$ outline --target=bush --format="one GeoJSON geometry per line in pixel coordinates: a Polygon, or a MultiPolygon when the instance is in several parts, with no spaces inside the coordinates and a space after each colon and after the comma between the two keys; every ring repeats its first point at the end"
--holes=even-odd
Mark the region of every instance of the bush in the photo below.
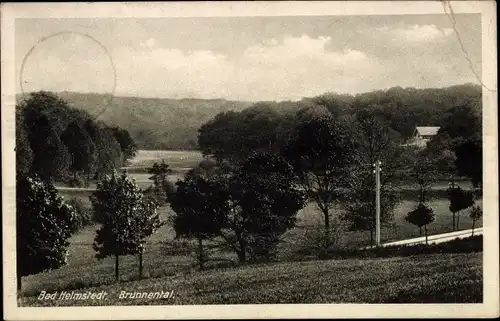
{"type": "Polygon", "coordinates": [[[77,222],[76,223],[75,232],[80,230],[85,227],[94,224],[93,216],[93,212],[90,206],[86,205],[82,199],[76,198],[72,198],[65,202],[71,206],[75,209],[77,222]]]}
{"type": "Polygon", "coordinates": [[[350,248],[339,249],[341,248],[334,249],[328,252],[328,258],[366,258],[385,257],[406,256],[441,253],[463,253],[480,252],[483,250],[482,235],[477,235],[462,239],[456,239],[446,242],[435,244],[426,245],[424,244],[391,246],[367,249],[359,249],[350,248]]]}
{"type": "Polygon", "coordinates": [[[72,177],[68,178],[67,183],[70,187],[87,187],[89,186],[89,182],[85,178],[81,176],[75,176],[77,177],[70,176],[72,177]]]}
{"type": "Polygon", "coordinates": [[[280,240],[278,235],[274,234],[270,234],[268,235],[252,235],[249,239],[248,248],[247,250],[249,254],[251,261],[255,262],[259,262],[270,261],[276,254],[277,246],[280,240]]]}
{"type": "Polygon", "coordinates": [[[311,229],[307,229],[303,236],[302,240],[300,242],[299,249],[295,251],[295,256],[314,256],[320,259],[328,258],[328,253],[333,251],[335,252],[338,247],[338,242],[340,238],[343,228],[338,220],[334,220],[330,228],[329,233],[327,233],[324,226],[318,225],[311,229]]]}

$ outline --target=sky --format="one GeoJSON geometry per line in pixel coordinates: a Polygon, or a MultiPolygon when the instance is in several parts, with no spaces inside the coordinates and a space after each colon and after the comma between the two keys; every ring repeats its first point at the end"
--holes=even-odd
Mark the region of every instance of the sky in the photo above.
{"type": "Polygon", "coordinates": [[[466,83],[479,83],[478,79],[481,75],[481,33],[480,14],[455,14],[455,26],[447,15],[345,16],[241,17],[187,18],[153,18],[41,19],[15,19],[15,59],[18,83],[18,92],[38,90],[113,93],[118,96],[129,96],[171,98],[196,98],[256,101],[263,100],[296,100],[329,92],[354,94],[397,86],[418,88],[441,87],[466,83]]]}

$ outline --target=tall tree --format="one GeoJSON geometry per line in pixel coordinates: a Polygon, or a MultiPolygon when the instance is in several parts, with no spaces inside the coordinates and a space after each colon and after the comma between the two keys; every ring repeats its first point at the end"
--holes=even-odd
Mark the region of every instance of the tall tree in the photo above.
{"type": "Polygon", "coordinates": [[[306,191],[309,198],[313,200],[323,214],[327,243],[330,229],[330,217],[333,206],[344,197],[352,182],[352,168],[354,161],[354,155],[355,145],[344,123],[329,116],[318,116],[306,122],[298,124],[284,148],[283,155],[293,167],[300,181],[302,188],[306,191]]]}
{"type": "Polygon", "coordinates": [[[129,159],[135,157],[135,156],[137,152],[137,146],[135,142],[128,131],[119,127],[111,127],[112,131],[117,142],[119,143],[124,159],[129,159]]]}
{"type": "Polygon", "coordinates": [[[30,144],[28,137],[28,133],[24,121],[23,115],[19,109],[16,109],[16,145],[15,149],[16,155],[16,172],[22,175],[26,175],[30,172],[34,156],[30,144]]]}
{"type": "Polygon", "coordinates": [[[76,179],[77,174],[80,172],[90,174],[91,170],[96,158],[96,147],[90,136],[80,124],[74,121],[70,123],[66,129],[62,134],[61,138],[68,150],[71,160],[69,170],[73,173],[73,177],[76,179]]]}
{"type": "Polygon", "coordinates": [[[433,157],[427,150],[419,150],[409,149],[406,155],[404,174],[413,184],[417,186],[418,192],[417,201],[420,203],[427,203],[431,197],[430,192],[432,188],[432,184],[438,179],[438,170],[435,159],[433,157]]]}
{"type": "Polygon", "coordinates": [[[459,230],[459,219],[460,211],[464,210],[474,205],[474,196],[472,192],[463,190],[460,186],[456,186],[452,185],[448,190],[448,195],[450,202],[449,209],[451,213],[452,211],[453,217],[453,230],[459,230]]]}
{"type": "Polygon", "coordinates": [[[376,191],[375,187],[375,177],[372,172],[374,164],[378,161],[382,161],[383,167],[380,191],[381,195],[381,223],[388,223],[393,219],[394,209],[400,201],[399,195],[394,189],[393,184],[398,163],[400,138],[398,133],[391,129],[387,122],[371,109],[365,108],[358,111],[355,118],[352,135],[356,140],[358,148],[356,150],[356,166],[355,171],[356,177],[350,189],[349,197],[343,203],[346,212],[343,218],[349,222],[351,230],[366,230],[370,232],[370,245],[373,245],[373,235],[375,227],[375,217],[376,213],[375,204],[376,191]]]}
{"type": "Polygon", "coordinates": [[[20,291],[22,276],[38,273],[50,269],[57,269],[66,263],[67,256],[68,240],[75,228],[77,222],[75,210],[65,203],[59,195],[53,185],[42,180],[36,175],[32,177],[19,176],[16,185],[16,246],[17,268],[17,287],[20,291]]]}
{"type": "Polygon", "coordinates": [[[193,175],[189,175],[183,180],[177,182],[177,189],[169,198],[171,207],[175,214],[173,219],[173,223],[177,237],[194,238],[198,241],[198,262],[200,270],[204,270],[204,263],[207,259],[203,249],[203,241],[218,235],[226,219],[229,208],[229,192],[226,185],[222,182],[215,179],[194,173],[193,175]]]}
{"type": "Polygon", "coordinates": [[[51,126],[47,117],[42,113],[30,129],[29,137],[31,149],[33,150],[34,156],[32,167],[32,171],[37,174],[43,179],[47,181],[51,181],[62,178],[66,175],[70,161],[70,156],[65,146],[61,141],[55,130],[51,126]]]}
{"type": "Polygon", "coordinates": [[[222,232],[224,238],[230,242],[238,254],[240,262],[245,262],[248,251],[255,259],[259,258],[268,259],[272,251],[279,240],[279,236],[295,225],[297,212],[306,204],[306,194],[292,168],[282,156],[273,153],[263,152],[253,154],[240,166],[231,179],[230,187],[232,199],[231,210],[226,227],[222,232]]]}

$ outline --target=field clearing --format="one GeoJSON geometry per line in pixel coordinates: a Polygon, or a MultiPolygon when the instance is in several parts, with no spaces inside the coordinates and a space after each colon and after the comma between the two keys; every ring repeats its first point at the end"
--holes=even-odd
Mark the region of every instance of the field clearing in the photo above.
{"type": "Polygon", "coordinates": [[[141,167],[148,167],[152,166],[155,162],[163,160],[172,168],[191,168],[197,165],[203,158],[201,152],[197,151],[179,151],[157,150],[139,150],[136,156],[132,159],[128,161],[128,166],[136,168],[141,167]]]}
{"type": "Polygon", "coordinates": [[[210,270],[184,275],[174,274],[164,277],[95,286],[83,287],[87,291],[107,291],[109,299],[101,301],[95,300],[38,300],[34,291],[19,299],[20,306],[117,305],[251,304],[304,303],[475,303],[482,302],[482,252],[463,254],[438,254],[391,258],[361,260],[357,259],[276,263],[243,266],[232,269],[222,269],[210,270]],[[119,299],[122,290],[141,292],[175,291],[173,297],[152,299],[119,299]]]}

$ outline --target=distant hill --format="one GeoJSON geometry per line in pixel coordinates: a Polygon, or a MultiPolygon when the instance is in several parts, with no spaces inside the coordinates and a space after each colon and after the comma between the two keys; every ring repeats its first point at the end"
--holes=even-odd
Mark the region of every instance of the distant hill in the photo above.
{"type": "Polygon", "coordinates": [[[108,124],[121,127],[129,131],[140,149],[197,149],[197,137],[198,129],[201,125],[214,117],[220,112],[232,110],[240,111],[253,104],[249,102],[231,101],[220,99],[172,99],[129,97],[112,97],[106,94],[63,92],[56,93],[73,107],[85,110],[108,124]]]}
{"type": "Polygon", "coordinates": [[[110,125],[117,126],[128,130],[140,149],[157,150],[197,149],[198,128],[221,112],[230,111],[239,112],[250,106],[262,104],[284,113],[294,113],[301,108],[313,104],[322,105],[335,114],[351,115],[359,106],[378,106],[393,128],[405,137],[410,137],[416,125],[439,126],[443,115],[452,107],[471,100],[477,101],[481,107],[481,86],[473,84],[464,84],[441,88],[432,88],[420,89],[395,87],[385,90],[380,90],[352,95],[329,93],[314,97],[306,97],[299,101],[271,102],[259,102],[230,101],[222,99],[173,99],[130,97],[114,97],[104,94],[61,92],[56,94],[65,100],[73,107],[85,110],[110,125]]]}

